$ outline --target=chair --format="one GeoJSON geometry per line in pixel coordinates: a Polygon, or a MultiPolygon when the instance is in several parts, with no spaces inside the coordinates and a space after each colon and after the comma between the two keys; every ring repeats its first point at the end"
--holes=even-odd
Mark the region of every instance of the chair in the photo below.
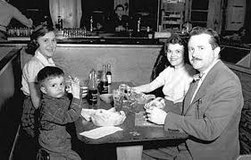
{"type": "MultiPolygon", "coordinates": [[[[165,55],[164,47],[163,46],[156,60],[152,70],[151,77],[150,81],[153,81],[164,69],[170,65],[170,63],[168,61],[166,56],[165,55]]],[[[157,97],[164,97],[164,95],[162,91],[163,86],[151,92],[150,94],[154,94],[157,97]]]]}

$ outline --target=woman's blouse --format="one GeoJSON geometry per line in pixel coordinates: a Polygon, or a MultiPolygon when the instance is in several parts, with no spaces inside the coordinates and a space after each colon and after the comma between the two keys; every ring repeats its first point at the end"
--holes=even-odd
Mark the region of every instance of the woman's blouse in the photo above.
{"type": "Polygon", "coordinates": [[[168,67],[160,73],[158,77],[149,84],[152,86],[156,86],[157,88],[163,86],[163,88],[162,90],[165,96],[165,99],[172,101],[175,103],[182,102],[189,88],[190,84],[193,80],[193,76],[196,72],[191,65],[187,64],[185,64],[182,68],[174,69],[176,68],[170,66],[168,67]]]}
{"type": "Polygon", "coordinates": [[[39,71],[46,66],[55,66],[55,64],[52,58],[46,59],[38,50],[34,53],[36,54],[31,58],[31,60],[24,65],[22,77],[22,87],[21,89],[25,95],[29,96],[30,95],[30,91],[29,88],[28,83],[35,82],[36,82],[36,78],[39,71]]]}

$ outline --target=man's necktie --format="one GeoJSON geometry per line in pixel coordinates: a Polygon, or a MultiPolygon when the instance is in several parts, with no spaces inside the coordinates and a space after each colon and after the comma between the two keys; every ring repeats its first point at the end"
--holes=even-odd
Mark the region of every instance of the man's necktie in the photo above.
{"type": "Polygon", "coordinates": [[[199,82],[203,76],[204,74],[205,73],[200,73],[193,76],[193,86],[192,86],[190,94],[191,94],[190,104],[191,104],[193,99],[194,99],[195,95],[194,95],[199,83],[199,82]]]}
{"type": "Polygon", "coordinates": [[[186,99],[188,100],[189,104],[193,101],[192,100],[194,93],[196,90],[198,86],[199,82],[199,81],[203,75],[201,74],[197,74],[193,76],[193,80],[191,84],[188,92],[187,93],[186,99]]]}

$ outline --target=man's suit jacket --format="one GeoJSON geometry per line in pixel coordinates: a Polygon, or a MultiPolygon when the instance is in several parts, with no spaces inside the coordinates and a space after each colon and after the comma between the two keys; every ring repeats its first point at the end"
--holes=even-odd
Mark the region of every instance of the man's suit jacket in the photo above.
{"type": "Polygon", "coordinates": [[[190,153],[193,159],[198,160],[206,160],[204,159],[213,160],[229,160],[236,159],[239,153],[239,132],[238,128],[243,104],[243,98],[241,86],[239,78],[220,60],[211,69],[206,76],[194,98],[191,103],[191,91],[194,84],[192,83],[184,100],[184,104],[182,110],[182,114],[180,115],[176,113],[168,112],[165,121],[164,129],[178,129],[186,132],[189,136],[186,142],[190,153]]]}

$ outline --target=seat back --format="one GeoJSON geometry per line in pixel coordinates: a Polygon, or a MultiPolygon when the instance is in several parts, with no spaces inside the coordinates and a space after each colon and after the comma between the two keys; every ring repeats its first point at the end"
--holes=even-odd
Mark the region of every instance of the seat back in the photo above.
{"type": "Polygon", "coordinates": [[[237,160],[251,160],[251,155],[249,154],[247,155],[242,155],[238,156],[237,160]]]}

